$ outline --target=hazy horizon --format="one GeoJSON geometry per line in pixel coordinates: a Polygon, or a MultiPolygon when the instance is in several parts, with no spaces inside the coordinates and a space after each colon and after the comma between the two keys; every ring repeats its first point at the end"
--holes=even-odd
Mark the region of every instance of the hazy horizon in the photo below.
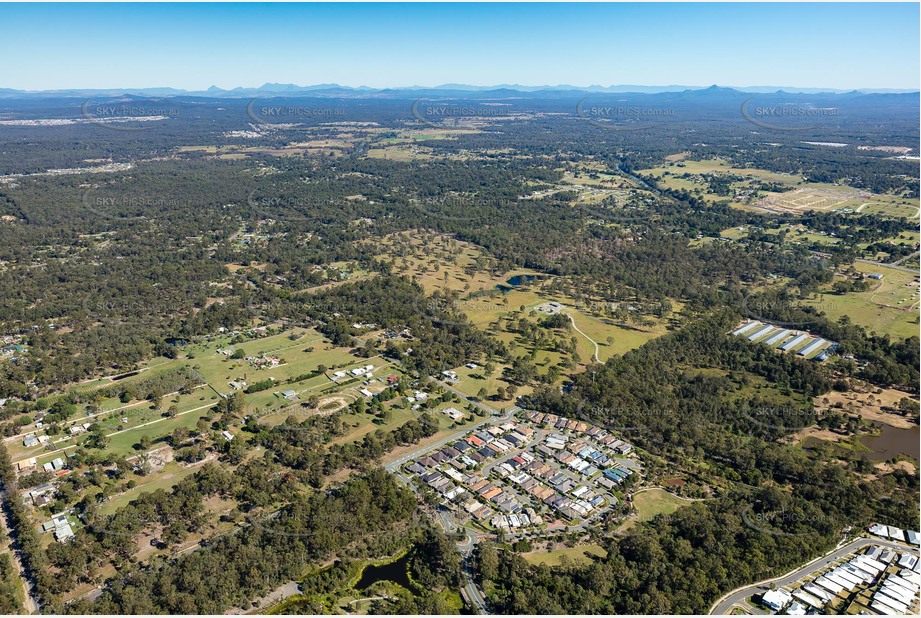
{"type": "Polygon", "coordinates": [[[101,5],[57,5],[53,7],[19,4],[0,5],[7,32],[0,44],[3,87],[24,90],[171,88],[199,91],[215,85],[226,90],[246,84],[281,83],[314,84],[335,83],[350,87],[403,88],[441,84],[566,84],[579,85],[618,84],[762,84],[790,88],[919,90],[919,7],[917,3],[731,4],[641,4],[326,4],[322,5],[208,4],[151,5],[114,3],[101,5]]]}

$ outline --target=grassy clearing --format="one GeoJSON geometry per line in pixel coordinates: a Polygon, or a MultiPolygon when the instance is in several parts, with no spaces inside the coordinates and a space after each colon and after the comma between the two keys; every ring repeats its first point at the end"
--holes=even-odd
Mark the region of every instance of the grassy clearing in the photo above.
{"type": "Polygon", "coordinates": [[[694,501],[678,497],[662,489],[652,488],[635,493],[632,499],[637,512],[636,516],[630,523],[650,520],[659,515],[670,515],[682,507],[690,504],[694,501]]]}
{"type": "Polygon", "coordinates": [[[600,545],[594,544],[586,544],[572,547],[556,549],[548,551],[535,551],[522,554],[522,557],[529,563],[533,565],[543,564],[551,567],[560,566],[563,562],[565,557],[570,563],[583,564],[588,563],[595,557],[607,557],[607,552],[600,545]]]}
{"type": "Polygon", "coordinates": [[[899,338],[906,338],[919,333],[918,309],[919,297],[919,288],[916,274],[889,267],[857,262],[852,265],[856,272],[867,274],[880,273],[885,277],[879,281],[871,281],[870,289],[863,292],[849,292],[843,295],[819,294],[814,298],[804,301],[804,304],[817,306],[831,319],[836,320],[843,316],[847,316],[855,323],[865,327],[869,330],[899,338]]]}

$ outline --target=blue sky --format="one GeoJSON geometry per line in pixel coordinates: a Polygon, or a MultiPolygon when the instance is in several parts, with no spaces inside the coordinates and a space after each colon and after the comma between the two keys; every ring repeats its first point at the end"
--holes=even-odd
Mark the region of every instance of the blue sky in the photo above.
{"type": "Polygon", "coordinates": [[[779,86],[845,88],[919,88],[919,7],[918,3],[817,4],[380,4],[275,4],[132,4],[54,5],[0,4],[0,87],[26,89],[143,87],[164,86],[191,89],[261,85],[266,82],[384,87],[454,83],[548,85],[668,85],[779,86]]]}

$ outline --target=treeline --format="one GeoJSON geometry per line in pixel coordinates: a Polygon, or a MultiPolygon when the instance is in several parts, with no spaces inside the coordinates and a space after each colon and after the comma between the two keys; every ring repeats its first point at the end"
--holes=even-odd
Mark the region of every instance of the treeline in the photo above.
{"type": "Polygon", "coordinates": [[[248,606],[249,601],[262,595],[281,583],[302,577],[310,564],[323,560],[364,537],[381,533],[406,522],[415,509],[416,501],[412,493],[398,485],[391,475],[379,469],[351,479],[338,488],[325,493],[292,496],[294,502],[274,516],[252,524],[234,534],[224,536],[193,552],[174,560],[154,558],[149,565],[126,568],[112,579],[97,601],[79,600],[61,609],[72,614],[155,614],[159,613],[219,614],[234,606],[248,606]]]}
{"type": "Polygon", "coordinates": [[[12,527],[10,534],[14,549],[18,550],[25,575],[33,584],[33,594],[41,605],[48,605],[53,599],[51,587],[53,576],[45,567],[46,559],[39,535],[29,513],[28,507],[19,499],[15,472],[6,447],[0,443],[0,492],[3,496],[0,507],[6,511],[8,521],[12,527]]]}
{"type": "Polygon", "coordinates": [[[352,345],[357,331],[351,326],[355,321],[371,322],[398,332],[408,327],[414,338],[410,341],[388,340],[386,352],[411,370],[428,375],[462,364],[472,358],[479,358],[484,355],[505,355],[504,346],[473,327],[457,307],[457,300],[452,296],[433,295],[427,297],[421,286],[405,277],[391,273],[365,280],[344,284],[305,298],[302,311],[319,322],[318,329],[337,345],[352,345]]]}
{"type": "Polygon", "coordinates": [[[411,419],[391,431],[379,429],[366,435],[359,441],[328,445],[330,440],[344,434],[345,428],[339,416],[317,417],[300,422],[289,418],[285,423],[268,430],[254,422],[246,426],[247,430],[256,432],[254,441],[272,452],[273,456],[281,466],[304,473],[308,482],[319,488],[325,477],[345,468],[364,470],[375,466],[382,456],[397,447],[413,444],[438,432],[438,420],[427,413],[423,413],[416,419],[411,419]]]}
{"type": "Polygon", "coordinates": [[[22,610],[22,585],[11,554],[3,551],[0,555],[0,614],[19,614],[22,610]]]}
{"type": "Polygon", "coordinates": [[[874,521],[886,521],[910,530],[918,528],[918,477],[898,470],[869,481],[851,469],[814,458],[809,451],[775,441],[815,421],[810,398],[828,391],[832,382],[821,365],[781,354],[726,334],[738,322],[732,311],[724,311],[703,318],[576,377],[571,395],[545,388],[528,402],[538,408],[582,417],[607,427],[648,451],[691,470],[704,483],[734,489],[718,491],[715,498],[654,519],[623,540],[610,541],[607,558],[586,566],[557,570],[527,566],[516,557],[505,555],[494,579],[497,587],[492,599],[503,612],[574,613],[704,613],[719,594],[737,586],[783,572],[833,546],[846,526],[863,527],[874,521]],[[739,394],[755,375],[774,387],[769,399],[739,394]]]}

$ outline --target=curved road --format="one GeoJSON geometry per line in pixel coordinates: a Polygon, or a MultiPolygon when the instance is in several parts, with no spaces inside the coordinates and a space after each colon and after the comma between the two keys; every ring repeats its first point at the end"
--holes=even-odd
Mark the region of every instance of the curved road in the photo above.
{"type": "MultiPolygon", "coordinates": [[[[398,479],[415,491],[415,485],[401,470],[402,466],[426,453],[458,440],[468,433],[484,425],[510,420],[520,408],[514,405],[502,415],[498,411],[482,402],[473,399],[452,386],[431,376],[429,380],[456,394],[466,401],[491,415],[474,424],[461,427],[456,431],[435,442],[426,444],[386,463],[384,467],[398,479]]],[[[461,594],[476,614],[489,614],[488,602],[475,583],[475,571],[472,561],[472,553],[478,538],[472,530],[457,523],[450,512],[438,510],[438,520],[447,533],[463,531],[466,537],[457,543],[457,547],[463,558],[462,571],[464,582],[461,588],[461,594]]]]}
{"type": "Polygon", "coordinates": [[[571,314],[566,314],[570,320],[574,330],[586,338],[589,342],[593,344],[594,348],[594,361],[600,364],[599,349],[599,344],[578,328],[571,314]]]}
{"type": "Polygon", "coordinates": [[[788,586],[806,577],[811,573],[821,570],[838,561],[845,556],[858,550],[873,545],[879,545],[903,551],[908,550],[915,552],[918,550],[903,543],[897,543],[879,538],[860,537],[848,543],[841,544],[823,556],[817,558],[787,574],[774,578],[765,580],[731,591],[716,601],[708,613],[712,615],[727,615],[735,604],[741,603],[750,596],[768,589],[769,584],[773,584],[778,588],[788,586]]]}

